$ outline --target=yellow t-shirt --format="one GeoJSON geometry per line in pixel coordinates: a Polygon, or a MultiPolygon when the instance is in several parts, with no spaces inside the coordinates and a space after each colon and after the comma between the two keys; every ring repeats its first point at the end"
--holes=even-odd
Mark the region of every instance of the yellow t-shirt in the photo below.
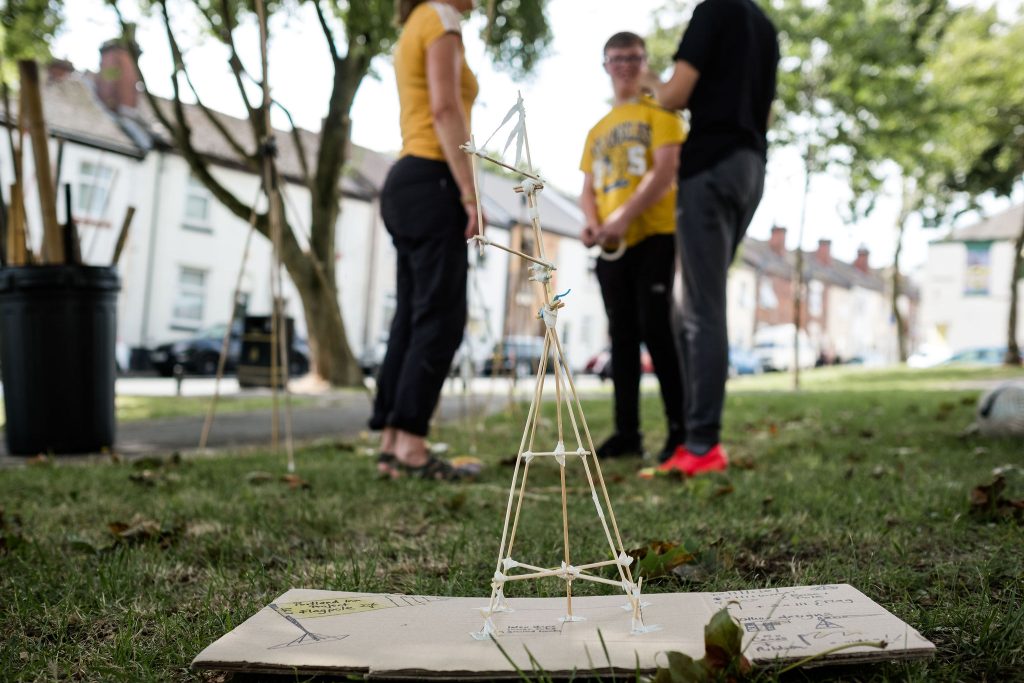
{"type": "MultiPolygon", "coordinates": [[[[394,60],[400,105],[400,122],[403,144],[400,156],[413,155],[429,159],[444,160],[444,155],[435,131],[433,117],[431,112],[426,70],[426,52],[428,47],[447,33],[461,34],[461,17],[453,6],[440,2],[424,2],[413,9],[404,26],[394,52],[394,60]]],[[[463,54],[460,89],[465,118],[469,125],[470,111],[478,92],[477,80],[466,64],[460,38],[460,50],[463,54]]]]}
{"type": "MultiPolygon", "coordinates": [[[[592,128],[588,135],[580,165],[581,171],[592,173],[599,218],[604,221],[610,213],[627,201],[632,196],[643,177],[653,165],[654,151],[665,144],[681,144],[686,137],[683,121],[680,115],[662,108],[651,98],[646,96],[637,100],[616,106],[592,128]]],[[[675,233],[675,203],[676,191],[674,186],[669,192],[635,219],[628,227],[625,237],[626,246],[630,247],[653,235],[675,233]]]]}

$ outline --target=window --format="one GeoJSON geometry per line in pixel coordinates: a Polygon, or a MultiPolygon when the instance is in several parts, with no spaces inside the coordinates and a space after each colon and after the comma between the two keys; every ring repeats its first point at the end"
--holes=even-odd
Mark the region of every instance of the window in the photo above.
{"type": "Polygon", "coordinates": [[[966,242],[966,269],[964,287],[964,296],[987,296],[989,292],[989,283],[991,272],[991,242],[966,242]]]}
{"type": "Polygon", "coordinates": [[[771,280],[765,279],[760,282],[759,291],[759,304],[761,308],[768,309],[774,309],[778,307],[778,300],[771,280]]]}
{"type": "Polygon", "coordinates": [[[190,175],[187,186],[184,213],[183,227],[190,230],[209,233],[213,231],[210,226],[211,198],[205,186],[195,177],[190,175]]]}
{"type": "Polygon", "coordinates": [[[74,200],[75,206],[75,213],[86,218],[96,218],[101,216],[105,211],[114,178],[114,169],[99,163],[84,161],[79,165],[79,178],[77,190],[77,195],[74,200]]]}
{"type": "Polygon", "coordinates": [[[200,269],[188,267],[180,267],[178,292],[173,311],[173,318],[176,323],[197,328],[203,320],[203,313],[205,298],[205,288],[207,272],[200,269]]]}
{"type": "Polygon", "coordinates": [[[739,289],[738,300],[739,306],[743,309],[748,309],[752,307],[753,303],[751,293],[751,288],[748,287],[748,281],[741,281],[739,284],[739,289]]]}
{"type": "Polygon", "coordinates": [[[810,280],[808,287],[809,292],[808,297],[808,312],[811,317],[822,317],[824,305],[824,285],[821,281],[815,280],[810,280]]]}

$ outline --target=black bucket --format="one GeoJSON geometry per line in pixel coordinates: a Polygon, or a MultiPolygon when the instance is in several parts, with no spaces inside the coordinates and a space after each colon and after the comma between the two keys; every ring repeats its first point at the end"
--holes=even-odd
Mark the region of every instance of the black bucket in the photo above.
{"type": "Polygon", "coordinates": [[[115,268],[71,265],[0,268],[0,350],[6,423],[5,427],[8,452],[13,455],[95,453],[113,447],[115,435],[114,390],[115,378],[116,302],[121,283],[115,268]]]}

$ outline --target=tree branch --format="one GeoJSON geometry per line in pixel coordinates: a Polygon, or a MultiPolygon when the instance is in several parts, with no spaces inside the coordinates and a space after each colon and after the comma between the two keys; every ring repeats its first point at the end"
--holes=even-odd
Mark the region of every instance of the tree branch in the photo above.
{"type": "Polygon", "coordinates": [[[246,71],[238,54],[233,37],[234,26],[232,20],[230,5],[228,0],[221,0],[223,26],[219,31],[207,14],[207,19],[210,23],[212,28],[220,34],[221,42],[227,46],[231,53],[228,62],[241,97],[247,109],[248,117],[254,133],[254,143],[258,147],[265,135],[262,119],[258,109],[251,103],[245,90],[243,75],[256,82],[246,71]]]}
{"type": "Polygon", "coordinates": [[[319,22],[327,43],[334,63],[336,68],[341,59],[337,49],[337,44],[332,31],[328,25],[320,4],[319,0],[314,0],[313,4],[315,8],[319,22]]]}
{"type": "Polygon", "coordinates": [[[291,133],[294,145],[295,145],[300,165],[302,171],[304,184],[309,187],[312,181],[309,169],[308,161],[298,128],[289,110],[280,102],[272,99],[272,105],[276,105],[287,117],[291,126],[291,133]]]}
{"type": "Polygon", "coordinates": [[[221,135],[228,144],[242,160],[258,168],[258,158],[256,154],[247,152],[240,142],[231,133],[220,119],[203,103],[199,94],[193,83],[183,61],[180,70],[195,98],[195,104],[201,110],[205,117],[221,135]]]}
{"type": "MultiPolygon", "coordinates": [[[[190,169],[211,193],[234,214],[244,220],[249,220],[254,209],[234,195],[215,179],[209,171],[209,162],[193,145],[191,139],[191,131],[186,119],[177,81],[177,67],[171,77],[175,96],[173,103],[174,120],[162,109],[160,100],[154,96],[148,87],[147,82],[139,65],[139,50],[132,37],[128,46],[145,95],[156,118],[170,133],[177,148],[189,165],[190,169]]],[[[265,214],[259,214],[256,221],[256,229],[263,235],[269,234],[268,222],[265,214]]],[[[115,1],[110,4],[114,9],[124,34],[128,34],[128,25],[115,1]]],[[[164,10],[165,29],[170,32],[166,8],[163,4],[164,0],[159,1],[164,10]]]]}

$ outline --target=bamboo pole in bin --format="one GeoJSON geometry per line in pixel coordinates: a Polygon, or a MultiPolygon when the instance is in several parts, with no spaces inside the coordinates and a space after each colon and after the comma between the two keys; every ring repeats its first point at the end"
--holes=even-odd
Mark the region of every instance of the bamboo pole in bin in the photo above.
{"type": "Polygon", "coordinates": [[[128,206],[117,241],[114,252],[111,265],[115,267],[118,263],[126,242],[130,226],[136,210],[134,206],[128,206]]]}
{"type": "Polygon", "coordinates": [[[43,227],[41,254],[43,262],[56,264],[63,263],[65,255],[63,233],[57,220],[56,207],[56,195],[49,157],[48,139],[42,103],[38,64],[31,60],[19,60],[19,66],[22,103],[22,107],[31,138],[43,227]]]}
{"type": "Polygon", "coordinates": [[[9,267],[26,265],[27,260],[23,204],[22,194],[18,183],[10,185],[10,204],[7,240],[7,254],[9,267]]]}
{"type": "Polygon", "coordinates": [[[74,221],[72,205],[72,192],[70,184],[64,184],[66,207],[66,221],[63,227],[63,231],[65,251],[65,262],[69,264],[81,264],[82,260],[81,247],[78,232],[74,221]]]}

